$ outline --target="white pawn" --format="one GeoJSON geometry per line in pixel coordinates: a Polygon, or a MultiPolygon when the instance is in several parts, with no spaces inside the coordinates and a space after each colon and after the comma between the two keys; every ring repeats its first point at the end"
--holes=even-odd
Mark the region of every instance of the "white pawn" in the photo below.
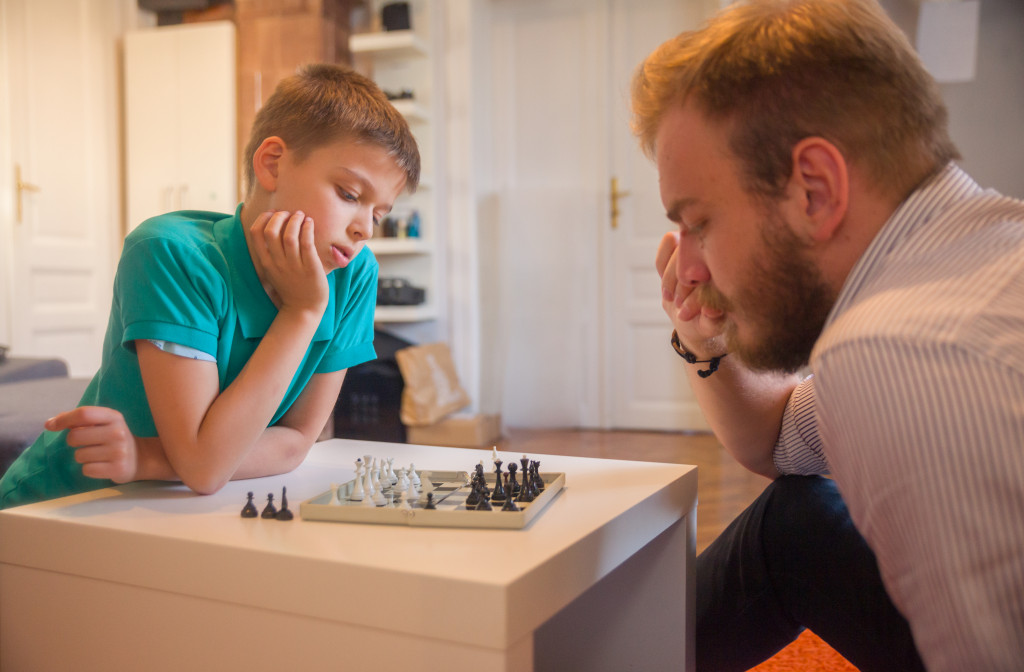
{"type": "Polygon", "coordinates": [[[414,501],[418,499],[420,493],[415,483],[412,479],[409,479],[407,488],[406,492],[410,501],[414,501]]]}
{"type": "Polygon", "coordinates": [[[407,493],[406,491],[402,491],[401,494],[399,507],[398,508],[407,510],[411,510],[411,506],[408,500],[407,493]]]}
{"type": "Polygon", "coordinates": [[[374,491],[374,487],[371,473],[369,468],[369,462],[364,469],[364,488],[365,494],[368,498],[372,498],[374,491]]]}
{"type": "Polygon", "coordinates": [[[392,457],[387,459],[388,468],[387,473],[387,477],[393,487],[395,485],[398,483],[398,479],[393,469],[393,464],[394,458],[392,457]]]}
{"type": "Polygon", "coordinates": [[[404,468],[400,468],[398,473],[397,488],[401,491],[407,490],[409,483],[409,479],[404,468]]]}
{"type": "Polygon", "coordinates": [[[333,482],[330,487],[331,493],[331,497],[328,503],[330,505],[339,505],[341,504],[340,500],[338,496],[339,485],[333,482]]]}
{"type": "Polygon", "coordinates": [[[365,494],[362,482],[363,468],[362,459],[357,457],[356,464],[356,477],[354,480],[354,487],[352,492],[349,496],[350,501],[363,501],[365,494]]]}
{"type": "Polygon", "coordinates": [[[380,466],[375,457],[374,461],[373,478],[373,486],[377,492],[381,492],[386,486],[381,482],[380,477],[380,473],[381,471],[380,466]]]}
{"type": "Polygon", "coordinates": [[[418,488],[421,484],[420,476],[416,473],[414,463],[411,463],[409,469],[410,479],[418,488]]]}

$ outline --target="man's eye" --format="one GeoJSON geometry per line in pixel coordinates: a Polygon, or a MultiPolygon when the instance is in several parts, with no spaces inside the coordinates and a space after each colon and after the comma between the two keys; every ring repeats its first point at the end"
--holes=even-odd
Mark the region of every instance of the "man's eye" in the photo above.
{"type": "Polygon", "coordinates": [[[681,227],[682,233],[693,235],[701,234],[707,223],[707,219],[701,219],[691,223],[683,222],[681,227]]]}

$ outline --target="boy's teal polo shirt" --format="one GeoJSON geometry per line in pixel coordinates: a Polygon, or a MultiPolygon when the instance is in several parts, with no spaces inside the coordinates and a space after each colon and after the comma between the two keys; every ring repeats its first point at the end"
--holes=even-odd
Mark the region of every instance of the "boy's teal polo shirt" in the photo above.
{"type": "MultiPolygon", "coordinates": [[[[108,406],[121,412],[134,436],[156,436],[156,429],[146,399],[133,342],[138,339],[164,340],[198,349],[216,358],[222,392],[233,381],[258,346],[278,311],[263,289],[252,262],[242,228],[239,206],[234,216],[210,212],[188,211],[171,213],[148,220],[127,236],[115,279],[112,305],[100,369],[91,382],[78,405],[108,406]]],[[[328,275],[330,292],[327,309],[304,358],[271,424],[277,423],[302,392],[313,374],[342,370],[375,358],[373,329],[378,267],[372,252],[366,247],[347,266],[328,275]]],[[[66,442],[66,432],[45,432],[16,460],[0,482],[0,508],[110,486],[112,482],[85,477],[66,442]]]]}

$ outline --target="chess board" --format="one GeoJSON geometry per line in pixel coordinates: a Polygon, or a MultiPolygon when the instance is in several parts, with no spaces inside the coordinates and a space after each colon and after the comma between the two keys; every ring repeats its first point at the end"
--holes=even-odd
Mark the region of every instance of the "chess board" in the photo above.
{"type": "MultiPolygon", "coordinates": [[[[300,504],[299,513],[303,520],[338,522],[445,527],[521,529],[540,514],[565,486],[565,473],[539,473],[546,486],[532,502],[516,502],[520,511],[501,511],[503,502],[492,502],[492,510],[484,511],[467,508],[466,501],[471,491],[468,472],[462,471],[422,471],[423,475],[429,473],[430,482],[434,485],[433,496],[435,509],[427,509],[425,496],[410,504],[411,508],[372,506],[360,501],[352,501],[348,499],[356,487],[355,479],[339,486],[337,503],[331,503],[334,498],[330,489],[300,504]]],[[[488,483],[493,489],[494,479],[492,474],[488,483]]]]}

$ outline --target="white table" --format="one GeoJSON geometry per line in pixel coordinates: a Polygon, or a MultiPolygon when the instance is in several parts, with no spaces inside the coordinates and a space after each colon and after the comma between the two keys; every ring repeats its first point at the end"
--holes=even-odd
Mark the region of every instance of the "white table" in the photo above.
{"type": "Polygon", "coordinates": [[[299,503],[353,477],[355,457],[370,454],[422,469],[469,469],[481,459],[489,466],[490,451],[338,440],[317,444],[299,470],[281,476],[231,483],[215,496],[198,497],[179,485],[146,483],[130,484],[0,512],[0,669],[19,670],[371,670],[481,672],[537,670],[693,670],[696,468],[692,466],[539,455],[541,470],[566,472],[566,488],[523,530],[423,528],[305,521],[298,518],[299,503]],[[278,502],[283,485],[297,519],[287,522],[239,517],[249,490],[261,511],[270,491],[278,502]]]}

